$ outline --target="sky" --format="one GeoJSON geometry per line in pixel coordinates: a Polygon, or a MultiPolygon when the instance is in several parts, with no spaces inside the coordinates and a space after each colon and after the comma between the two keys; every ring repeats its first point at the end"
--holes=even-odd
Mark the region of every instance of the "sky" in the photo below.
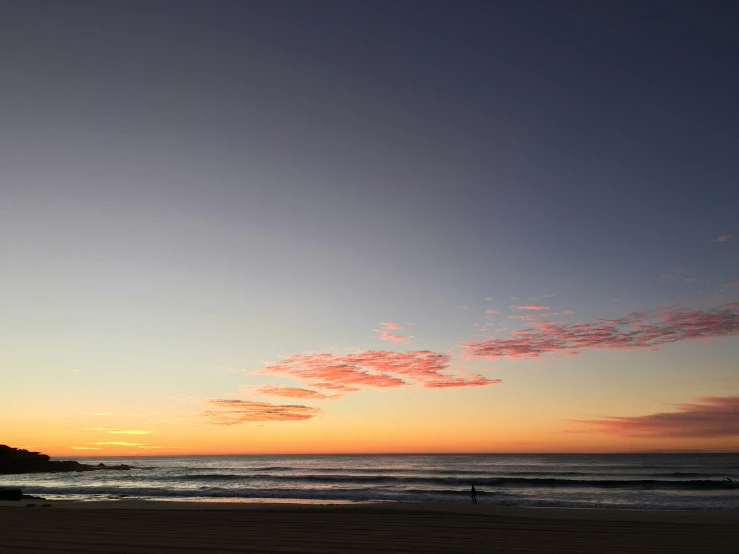
{"type": "Polygon", "coordinates": [[[383,1],[138,1],[123,2],[11,0],[4,3],[0,32],[0,442],[62,456],[272,453],[739,451],[739,96],[737,6],[731,2],[383,1]]]}

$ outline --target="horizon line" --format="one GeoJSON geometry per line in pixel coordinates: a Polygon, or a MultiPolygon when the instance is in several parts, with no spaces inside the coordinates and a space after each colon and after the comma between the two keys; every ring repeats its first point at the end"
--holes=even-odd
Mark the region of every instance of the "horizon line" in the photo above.
{"type": "Polygon", "coordinates": [[[250,456],[254,457],[271,456],[445,456],[506,456],[557,455],[581,455],[585,456],[600,455],[617,455],[652,454],[659,455],[666,454],[670,455],[681,454],[739,454],[739,450],[730,451],[724,450],[665,450],[653,451],[625,451],[603,452],[402,452],[374,453],[363,452],[341,453],[307,453],[303,452],[289,453],[230,453],[208,454],[199,453],[187,454],[103,454],[99,455],[89,454],[75,456],[79,458],[98,458],[107,457],[111,458],[128,457],[182,457],[207,456],[211,457],[222,456],[250,456]]]}

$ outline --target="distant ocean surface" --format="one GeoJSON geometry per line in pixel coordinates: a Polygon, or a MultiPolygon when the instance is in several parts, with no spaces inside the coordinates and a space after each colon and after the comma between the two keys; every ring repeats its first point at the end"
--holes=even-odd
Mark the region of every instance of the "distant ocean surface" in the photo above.
{"type": "Polygon", "coordinates": [[[421,502],[469,502],[470,485],[475,484],[479,503],[513,506],[666,510],[739,509],[739,454],[626,454],[622,455],[381,455],[273,456],[107,457],[80,459],[86,463],[129,464],[136,468],[129,471],[99,471],[75,473],[15,475],[0,476],[0,486],[21,486],[25,493],[56,499],[90,500],[128,498],[171,500],[322,503],[392,501],[421,502]],[[727,476],[733,478],[734,486],[726,481],[727,476]]]}

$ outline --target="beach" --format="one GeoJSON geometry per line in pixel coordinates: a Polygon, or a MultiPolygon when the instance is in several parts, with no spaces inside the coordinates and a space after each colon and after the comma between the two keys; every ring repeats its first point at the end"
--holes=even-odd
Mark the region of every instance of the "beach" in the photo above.
{"type": "Polygon", "coordinates": [[[0,502],[0,550],[5,554],[36,552],[108,552],[112,553],[213,552],[301,553],[314,552],[450,552],[573,553],[577,552],[610,554],[630,552],[673,553],[677,552],[734,553],[739,546],[739,511],[652,511],[505,507],[459,503],[408,503],[326,504],[183,502],[121,500],[92,502],[50,501],[0,502]]]}

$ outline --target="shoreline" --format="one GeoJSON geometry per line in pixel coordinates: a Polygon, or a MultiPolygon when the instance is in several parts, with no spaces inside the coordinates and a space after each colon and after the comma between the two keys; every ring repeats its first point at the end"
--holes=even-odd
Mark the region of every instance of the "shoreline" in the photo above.
{"type": "Polygon", "coordinates": [[[38,500],[0,501],[0,508],[39,508],[46,504],[50,508],[68,510],[139,510],[168,511],[172,510],[203,511],[286,512],[332,511],[363,512],[407,512],[444,513],[525,518],[608,520],[613,521],[698,521],[710,523],[727,522],[739,524],[739,510],[710,509],[706,510],[664,510],[585,508],[504,506],[489,504],[476,504],[457,502],[404,502],[382,501],[360,502],[297,502],[291,501],[277,502],[273,500],[240,502],[228,501],[156,500],[126,498],[103,500],[38,500]]]}

